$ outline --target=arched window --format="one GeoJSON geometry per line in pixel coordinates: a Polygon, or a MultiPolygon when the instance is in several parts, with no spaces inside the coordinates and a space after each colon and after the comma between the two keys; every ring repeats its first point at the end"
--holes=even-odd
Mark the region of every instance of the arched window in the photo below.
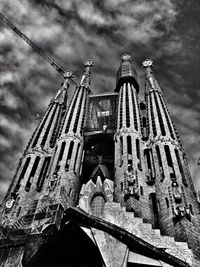
{"type": "Polygon", "coordinates": [[[103,212],[105,203],[106,202],[105,199],[102,194],[97,194],[92,198],[91,203],[91,213],[96,216],[101,216],[103,212]]]}

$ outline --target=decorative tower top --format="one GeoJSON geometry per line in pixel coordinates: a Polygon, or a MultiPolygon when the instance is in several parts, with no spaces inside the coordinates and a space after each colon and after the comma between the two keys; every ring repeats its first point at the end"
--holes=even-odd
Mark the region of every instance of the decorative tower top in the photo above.
{"type": "Polygon", "coordinates": [[[159,85],[158,84],[153,74],[151,67],[153,67],[153,61],[151,59],[147,59],[142,62],[142,67],[146,69],[146,78],[148,82],[146,86],[146,91],[145,89],[146,93],[147,93],[152,90],[155,90],[161,93],[162,93],[162,92],[159,85]],[[150,84],[150,88],[149,86],[150,84]]]}
{"type": "Polygon", "coordinates": [[[55,100],[62,102],[65,101],[65,96],[67,93],[67,91],[69,87],[70,83],[70,79],[74,78],[73,77],[73,73],[69,71],[66,71],[64,74],[64,81],[61,88],[59,90],[54,99],[55,100]]]}
{"type": "Polygon", "coordinates": [[[90,83],[90,80],[91,68],[94,64],[93,61],[89,60],[88,60],[84,63],[85,69],[85,71],[82,77],[80,84],[82,86],[89,87],[90,83]]]}
{"type": "Polygon", "coordinates": [[[132,59],[130,55],[125,53],[125,54],[121,56],[121,64],[117,73],[116,90],[114,91],[119,92],[120,86],[125,82],[129,82],[133,83],[133,84],[136,89],[138,93],[139,91],[139,86],[137,80],[137,72],[135,67],[132,62],[132,59]]]}
{"type": "Polygon", "coordinates": [[[125,54],[121,56],[122,61],[131,61],[132,59],[132,57],[128,54],[125,53],[125,54]]]}

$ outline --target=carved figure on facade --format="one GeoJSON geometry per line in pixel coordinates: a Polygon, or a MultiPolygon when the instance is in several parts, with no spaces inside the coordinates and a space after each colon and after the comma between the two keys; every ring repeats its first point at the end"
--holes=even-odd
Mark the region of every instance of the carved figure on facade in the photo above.
{"type": "Polygon", "coordinates": [[[54,190],[57,185],[58,181],[58,173],[56,172],[54,172],[49,184],[49,190],[52,191],[54,190]]]}
{"type": "Polygon", "coordinates": [[[135,174],[131,163],[130,164],[129,162],[128,167],[124,174],[125,190],[125,197],[132,196],[138,197],[138,185],[136,179],[137,181],[137,178],[135,174]]]}
{"type": "Polygon", "coordinates": [[[178,204],[182,202],[182,193],[177,182],[175,180],[173,183],[172,181],[172,186],[173,196],[175,200],[176,203],[178,204]]]}
{"type": "Polygon", "coordinates": [[[179,187],[178,183],[175,180],[173,183],[172,181],[172,186],[173,196],[176,204],[179,204],[175,207],[173,207],[173,212],[174,216],[173,217],[174,223],[176,223],[180,220],[184,218],[185,218],[190,221],[191,221],[191,212],[189,207],[188,206],[186,201],[184,201],[184,194],[179,187]]]}
{"type": "Polygon", "coordinates": [[[11,210],[15,203],[17,196],[17,194],[13,192],[12,191],[11,196],[6,202],[5,205],[8,210],[11,210]]]}

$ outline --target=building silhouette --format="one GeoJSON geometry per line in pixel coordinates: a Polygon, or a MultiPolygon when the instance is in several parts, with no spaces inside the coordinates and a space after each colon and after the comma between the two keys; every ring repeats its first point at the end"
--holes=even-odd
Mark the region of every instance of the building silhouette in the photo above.
{"type": "Polygon", "coordinates": [[[74,93],[69,106],[67,106],[67,93],[72,72],[66,72],[63,85],[51,102],[35,130],[21,158],[13,179],[1,207],[0,220],[0,266],[63,266],[72,267],[107,266],[111,267],[156,266],[200,266],[200,208],[189,171],[186,156],[180,140],[164,100],[162,91],[152,72],[152,60],[145,60],[142,65],[145,69],[146,82],[144,101],[138,98],[139,87],[136,69],[129,54],[124,54],[121,59],[121,63],[117,74],[116,87],[113,93],[97,95],[91,93],[90,78],[93,62],[88,60],[80,83],[74,93]]]}

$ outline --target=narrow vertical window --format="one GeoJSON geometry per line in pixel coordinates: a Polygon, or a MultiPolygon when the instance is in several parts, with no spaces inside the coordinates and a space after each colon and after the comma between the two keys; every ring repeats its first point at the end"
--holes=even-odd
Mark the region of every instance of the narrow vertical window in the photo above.
{"type": "Polygon", "coordinates": [[[75,157],[74,168],[74,172],[78,171],[76,170],[77,162],[78,155],[80,147],[80,143],[78,143],[77,149],[75,157]]]}
{"type": "Polygon", "coordinates": [[[132,147],[131,136],[127,136],[127,146],[128,160],[131,159],[132,153],[132,147]]]}
{"type": "Polygon", "coordinates": [[[72,141],[71,140],[70,144],[67,157],[65,166],[65,170],[68,171],[70,166],[71,156],[72,158],[72,153],[74,145],[74,142],[72,141]]]}
{"type": "Polygon", "coordinates": [[[143,197],[143,188],[144,187],[140,186],[140,193],[143,197]]]}
{"type": "Polygon", "coordinates": [[[121,95],[120,100],[120,123],[119,128],[122,128],[123,114],[123,90],[121,90],[120,97],[121,95]]]}
{"type": "Polygon", "coordinates": [[[123,163],[123,138],[121,135],[120,140],[120,167],[123,163]]]}
{"type": "Polygon", "coordinates": [[[175,153],[177,161],[179,168],[180,173],[182,177],[183,184],[186,186],[188,186],[186,179],[186,176],[182,165],[179,153],[177,149],[175,149],[175,153]]]}
{"type": "Polygon", "coordinates": [[[58,172],[60,169],[60,163],[63,157],[64,152],[66,144],[67,143],[63,142],[62,143],[59,154],[56,166],[55,171],[56,172],[58,172]]]}
{"type": "Polygon", "coordinates": [[[82,89],[80,100],[79,100],[77,113],[75,119],[73,130],[74,133],[76,133],[79,119],[80,117],[81,110],[83,97],[84,97],[84,90],[82,89]]]}
{"type": "Polygon", "coordinates": [[[145,158],[146,156],[147,168],[147,184],[152,185],[154,184],[155,180],[155,175],[154,166],[152,154],[152,150],[150,149],[145,149],[144,154],[145,158]]]}
{"type": "Polygon", "coordinates": [[[45,124],[50,112],[51,111],[53,106],[51,106],[48,111],[45,115],[45,117],[44,117],[42,122],[40,126],[39,125],[39,129],[37,133],[33,142],[32,147],[33,149],[37,144],[38,140],[42,131],[42,129],[43,129],[45,124]]]}
{"type": "Polygon", "coordinates": [[[128,86],[126,83],[126,99],[125,103],[126,107],[126,126],[129,127],[130,127],[130,117],[129,102],[128,90],[128,86]]]}
{"type": "Polygon", "coordinates": [[[138,162],[138,169],[141,171],[142,170],[141,161],[140,147],[140,143],[138,139],[136,139],[136,151],[138,162]]]}
{"type": "Polygon", "coordinates": [[[156,148],[157,157],[159,165],[159,169],[161,177],[161,183],[164,179],[164,173],[162,161],[160,151],[159,146],[154,147],[156,148]]]}
{"type": "Polygon", "coordinates": [[[69,131],[70,125],[72,119],[73,113],[74,115],[74,110],[77,103],[77,99],[80,91],[80,87],[77,91],[77,92],[73,100],[72,100],[73,102],[70,112],[67,123],[65,130],[65,134],[66,133],[69,131]]]}
{"type": "Polygon", "coordinates": [[[163,121],[162,115],[160,109],[160,107],[158,103],[157,96],[155,92],[153,92],[156,106],[158,117],[160,127],[162,135],[165,136],[166,134],[166,133],[163,121]]]}
{"type": "Polygon", "coordinates": [[[63,107],[61,106],[59,106],[59,109],[55,124],[52,134],[50,141],[50,147],[53,148],[55,144],[56,140],[58,136],[59,131],[59,127],[60,127],[63,114],[63,107]]]}
{"type": "Polygon", "coordinates": [[[149,196],[150,203],[152,211],[152,222],[153,228],[159,228],[159,219],[158,221],[159,215],[159,208],[156,195],[155,193],[151,193],[149,196]]]}
{"type": "Polygon", "coordinates": [[[16,217],[19,217],[21,211],[21,207],[19,207],[17,211],[16,217]]]}
{"type": "Polygon", "coordinates": [[[165,199],[167,208],[169,208],[169,201],[167,197],[165,199]]]}
{"type": "Polygon", "coordinates": [[[151,118],[152,124],[153,136],[156,137],[157,133],[155,121],[153,108],[152,99],[152,95],[151,94],[149,95],[150,101],[150,106],[151,118]]]}
{"type": "Polygon", "coordinates": [[[159,95],[160,101],[162,105],[164,112],[168,127],[170,134],[173,139],[175,139],[175,137],[173,131],[172,126],[170,122],[170,116],[167,109],[163,99],[159,93],[159,95]]]}
{"type": "Polygon", "coordinates": [[[46,157],[44,160],[40,173],[39,178],[38,176],[37,186],[37,190],[40,191],[41,191],[44,181],[45,180],[48,169],[50,163],[51,157],[46,157]]]}
{"type": "Polygon", "coordinates": [[[43,147],[46,143],[50,130],[50,129],[52,125],[53,120],[55,116],[58,106],[58,103],[56,103],[56,105],[54,109],[48,124],[45,132],[41,142],[41,146],[43,147]]]}
{"type": "Polygon", "coordinates": [[[31,185],[31,181],[35,174],[40,160],[40,158],[38,155],[35,160],[31,171],[25,187],[25,190],[28,191],[30,190],[31,185]]]}
{"type": "Polygon", "coordinates": [[[134,126],[137,131],[138,129],[138,123],[137,118],[136,103],[137,103],[135,97],[134,90],[131,86],[131,95],[133,106],[133,110],[134,122],[134,126]]]}
{"type": "Polygon", "coordinates": [[[193,208],[191,204],[189,204],[190,211],[192,215],[194,215],[193,208]]]}
{"type": "Polygon", "coordinates": [[[27,158],[21,173],[18,180],[17,184],[14,191],[17,192],[19,190],[21,183],[21,181],[24,177],[26,173],[28,166],[30,162],[30,159],[32,158],[29,157],[27,158]]]}
{"type": "Polygon", "coordinates": [[[169,147],[170,146],[166,145],[164,147],[167,161],[169,169],[171,179],[172,178],[176,178],[173,165],[172,159],[169,147]]]}

